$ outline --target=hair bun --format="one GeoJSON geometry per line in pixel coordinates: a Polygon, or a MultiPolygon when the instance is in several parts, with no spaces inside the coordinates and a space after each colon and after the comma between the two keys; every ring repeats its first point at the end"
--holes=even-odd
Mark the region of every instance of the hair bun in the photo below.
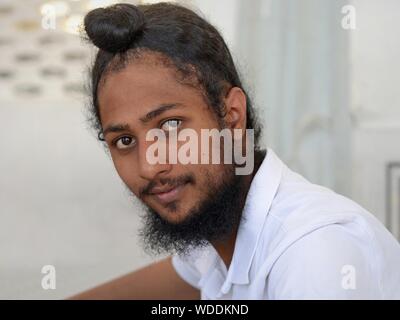
{"type": "Polygon", "coordinates": [[[85,31],[90,41],[98,48],[113,53],[122,52],[127,50],[137,36],[143,32],[145,21],[143,13],[135,6],[130,4],[117,4],[104,8],[98,8],[91,11],[85,16],[84,23],[85,31]]]}

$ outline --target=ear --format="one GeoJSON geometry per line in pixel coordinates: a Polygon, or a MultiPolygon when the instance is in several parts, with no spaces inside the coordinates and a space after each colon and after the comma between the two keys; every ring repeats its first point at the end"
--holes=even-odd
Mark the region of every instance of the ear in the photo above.
{"type": "Polygon", "coordinates": [[[232,87],[229,91],[224,99],[225,107],[225,116],[224,120],[225,120],[226,127],[232,130],[235,129],[242,129],[244,134],[246,127],[246,111],[247,109],[246,96],[244,92],[241,88],[237,87],[232,87]]]}

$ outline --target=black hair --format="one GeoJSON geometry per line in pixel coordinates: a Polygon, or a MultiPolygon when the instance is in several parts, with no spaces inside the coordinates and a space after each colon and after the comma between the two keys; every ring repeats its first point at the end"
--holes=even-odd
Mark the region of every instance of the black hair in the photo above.
{"type": "Polygon", "coordinates": [[[180,5],[164,2],[146,5],[118,4],[103,8],[98,8],[91,11],[84,17],[84,26],[88,40],[99,48],[90,73],[91,78],[90,83],[91,100],[89,112],[92,125],[99,135],[100,140],[102,131],[98,100],[98,89],[100,81],[104,80],[107,72],[122,68],[133,58],[142,52],[152,52],[161,54],[181,76],[181,80],[196,79],[196,86],[200,88],[208,104],[220,118],[224,118],[224,108],[222,101],[226,88],[237,87],[242,89],[246,95],[247,109],[247,129],[254,129],[254,141],[257,146],[261,130],[255,115],[251,99],[244,89],[230,52],[224,40],[217,29],[193,11],[180,5]]]}

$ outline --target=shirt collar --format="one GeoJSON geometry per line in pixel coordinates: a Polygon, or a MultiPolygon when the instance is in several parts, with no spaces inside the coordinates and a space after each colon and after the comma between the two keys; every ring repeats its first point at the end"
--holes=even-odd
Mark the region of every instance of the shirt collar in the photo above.
{"type": "Polygon", "coordinates": [[[261,232],[272,203],[281,181],[284,164],[271,149],[267,149],[267,153],[252,182],[247,196],[244,209],[235,244],[234,254],[230,265],[226,279],[221,289],[222,293],[227,293],[230,289],[232,283],[237,284],[249,284],[249,271],[254,257],[261,232]]]}

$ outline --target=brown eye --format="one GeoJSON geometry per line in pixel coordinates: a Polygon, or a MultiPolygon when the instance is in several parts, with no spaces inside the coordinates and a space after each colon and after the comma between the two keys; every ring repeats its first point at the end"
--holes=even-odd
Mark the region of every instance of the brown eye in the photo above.
{"type": "Polygon", "coordinates": [[[126,136],[125,136],[118,139],[115,144],[118,149],[125,149],[133,147],[135,145],[135,141],[132,137],[126,136]]]}

